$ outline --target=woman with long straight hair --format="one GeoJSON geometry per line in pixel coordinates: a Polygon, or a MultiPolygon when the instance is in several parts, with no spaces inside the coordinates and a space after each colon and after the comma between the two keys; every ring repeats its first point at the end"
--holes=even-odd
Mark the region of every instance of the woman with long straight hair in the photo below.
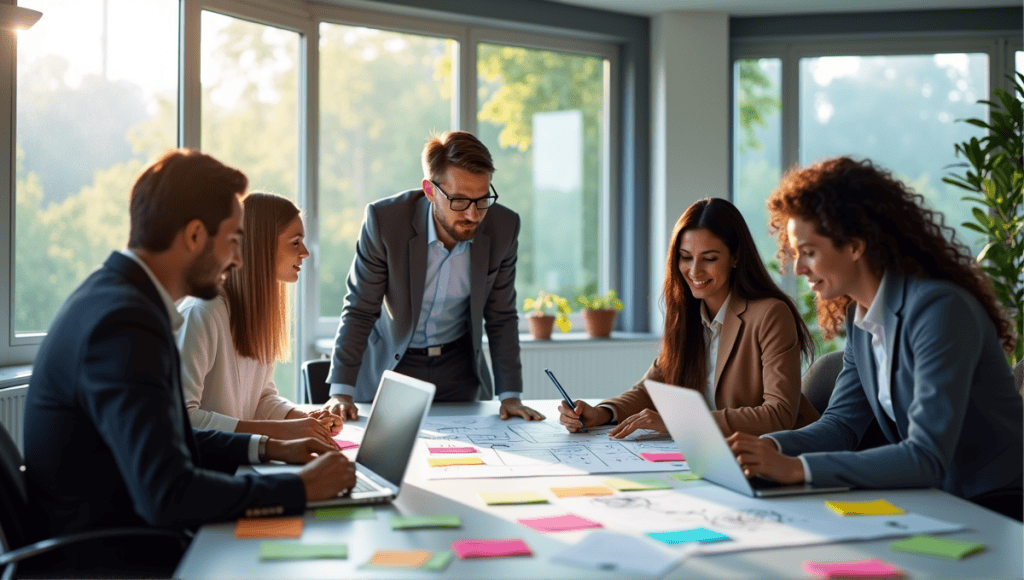
{"type": "Polygon", "coordinates": [[[664,424],[642,381],[649,379],[701,391],[723,434],[736,432],[763,433],[806,425],[817,418],[818,414],[801,392],[801,355],[813,355],[813,341],[794,303],[775,284],[761,260],[748,227],[738,209],[725,199],[707,198],[693,203],[676,222],[668,251],[664,284],[665,324],[660,353],[643,378],[630,390],[595,407],[579,401],[574,410],[562,403],[560,421],[572,432],[580,430],[580,419],[589,427],[619,421],[611,435],[622,438],[640,428],[666,432],[664,424]]]}
{"type": "Polygon", "coordinates": [[[279,395],[272,379],[275,361],[286,359],[289,352],[288,285],[297,281],[302,262],[309,254],[304,244],[304,228],[299,209],[288,199],[275,194],[252,192],[243,199],[242,267],[229,272],[220,296],[208,301],[189,296],[178,305],[185,322],[177,335],[182,362],[182,386],[191,423],[196,428],[260,434],[279,439],[315,437],[330,443],[342,426],[341,418],[321,410],[307,414],[279,395]]]}
{"type": "Polygon", "coordinates": [[[1022,482],[1024,475],[1021,396],[1014,387],[1006,355],[1015,345],[1012,328],[999,309],[989,282],[939,213],[926,208],[923,197],[868,161],[839,157],[788,172],[768,200],[771,228],[777,233],[780,255],[793,257],[795,273],[806,277],[817,297],[818,321],[828,336],[846,326],[847,336],[844,364],[822,419],[803,429],[774,433],[762,438],[739,433],[729,438],[732,449],[748,476],[760,475],[786,484],[804,482],[869,488],[936,487],[1022,520],[1022,482]],[[863,432],[876,419],[888,443],[869,450],[855,451],[863,432]]]}

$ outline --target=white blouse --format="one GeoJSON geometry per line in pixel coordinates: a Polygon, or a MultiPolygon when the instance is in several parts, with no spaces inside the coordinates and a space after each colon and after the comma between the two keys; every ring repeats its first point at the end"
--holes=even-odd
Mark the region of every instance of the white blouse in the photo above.
{"type": "Polygon", "coordinates": [[[208,301],[189,296],[178,303],[178,310],[184,318],[184,323],[176,336],[182,363],[181,378],[186,407],[192,426],[197,429],[214,429],[233,432],[239,420],[282,420],[296,406],[279,395],[272,380],[274,365],[262,363],[254,359],[240,356],[235,349],[230,330],[228,306],[224,298],[220,296],[208,301]]]}

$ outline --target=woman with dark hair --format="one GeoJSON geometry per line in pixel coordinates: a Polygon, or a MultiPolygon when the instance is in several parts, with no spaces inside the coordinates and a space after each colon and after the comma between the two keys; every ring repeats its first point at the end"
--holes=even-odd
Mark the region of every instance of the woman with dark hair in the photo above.
{"type": "Polygon", "coordinates": [[[1015,389],[1005,353],[1013,350],[1015,339],[1008,321],[1003,318],[989,285],[964,246],[958,242],[940,214],[924,207],[923,198],[870,162],[840,157],[789,172],[768,200],[771,229],[777,233],[780,254],[791,253],[796,274],[806,276],[817,296],[819,324],[829,336],[838,332],[845,318],[847,337],[844,365],[822,418],[808,427],[758,438],[740,433],[730,437],[730,444],[746,474],[788,483],[810,482],[874,488],[935,487],[991,507],[1020,519],[1024,445],[1022,438],[1022,399],[1015,389]],[[866,427],[876,418],[889,444],[863,451],[854,451],[866,427]]]}
{"type": "Polygon", "coordinates": [[[303,243],[304,229],[299,209],[288,199],[271,193],[252,192],[243,199],[242,267],[229,273],[220,294],[211,300],[188,297],[177,306],[185,321],[177,336],[182,362],[182,382],[187,412],[194,428],[259,434],[278,439],[317,438],[333,445],[332,436],[341,431],[342,419],[321,409],[308,415],[279,394],[272,380],[275,360],[286,359],[289,348],[287,284],[297,282],[302,261],[310,254],[303,243]]]}
{"type": "Polygon", "coordinates": [[[702,391],[722,432],[727,435],[737,431],[757,434],[803,426],[815,420],[818,414],[800,391],[801,353],[811,357],[814,343],[794,304],[776,285],[763,264],[742,215],[729,201],[708,197],[691,205],[675,224],[668,253],[663,291],[665,304],[665,328],[658,357],[641,380],[631,390],[593,407],[580,400],[574,410],[562,403],[560,421],[570,432],[581,430],[580,419],[589,427],[619,421],[610,434],[621,439],[640,428],[663,432],[667,430],[642,381],[650,379],[702,391]]]}

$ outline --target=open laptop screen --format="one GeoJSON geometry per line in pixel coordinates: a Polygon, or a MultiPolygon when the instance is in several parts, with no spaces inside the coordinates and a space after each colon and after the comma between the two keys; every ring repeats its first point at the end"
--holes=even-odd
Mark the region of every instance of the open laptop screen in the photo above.
{"type": "Polygon", "coordinates": [[[356,462],[367,468],[396,486],[401,484],[411,456],[425,413],[433,399],[434,386],[429,383],[391,372],[385,372],[365,428],[363,439],[356,457],[356,462]]]}

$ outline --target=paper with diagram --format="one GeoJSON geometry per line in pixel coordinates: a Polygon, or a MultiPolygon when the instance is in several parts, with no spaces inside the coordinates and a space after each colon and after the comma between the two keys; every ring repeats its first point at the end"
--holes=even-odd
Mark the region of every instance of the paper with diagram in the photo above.
{"type": "MultiPolygon", "coordinates": [[[[590,433],[570,433],[555,420],[529,421],[514,419],[503,421],[495,415],[473,416],[431,416],[426,419],[420,438],[421,457],[439,457],[443,448],[472,448],[467,456],[477,457],[484,463],[475,465],[454,465],[431,467],[425,472],[428,479],[451,479],[573,475],[597,473],[656,472],[680,471],[689,469],[685,461],[667,462],[650,462],[641,457],[641,453],[662,453],[679,451],[671,440],[616,440],[608,437],[609,428],[592,429],[590,433]]],[[[458,455],[444,453],[449,457],[458,455]]]]}

